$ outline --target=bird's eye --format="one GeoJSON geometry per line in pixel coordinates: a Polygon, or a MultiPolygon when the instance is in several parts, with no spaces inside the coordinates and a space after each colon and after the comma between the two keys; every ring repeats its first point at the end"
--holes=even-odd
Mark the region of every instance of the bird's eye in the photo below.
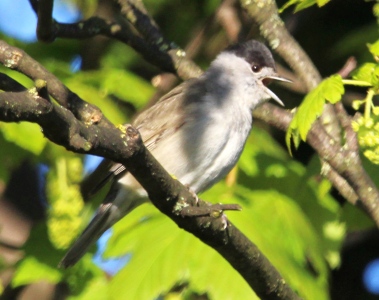
{"type": "Polygon", "coordinates": [[[259,65],[252,65],[252,71],[255,73],[257,73],[263,68],[259,65]]]}

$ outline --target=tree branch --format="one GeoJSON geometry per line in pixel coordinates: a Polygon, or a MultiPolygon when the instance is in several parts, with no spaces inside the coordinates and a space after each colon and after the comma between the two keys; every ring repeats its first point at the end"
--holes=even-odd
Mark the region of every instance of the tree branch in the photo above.
{"type": "Polygon", "coordinates": [[[38,38],[43,41],[47,42],[51,42],[59,37],[66,38],[82,39],[102,35],[118,40],[130,46],[143,56],[149,62],[157,66],[163,70],[177,74],[183,79],[198,77],[202,72],[200,68],[192,61],[186,58],[185,51],[181,49],[176,45],[167,41],[159,31],[154,21],[147,14],[145,10],[140,9],[142,4],[136,5],[129,4],[129,1],[119,1],[127,18],[133,25],[138,26],[137,29],[144,35],[147,40],[136,35],[132,32],[125,22],[112,20],[112,21],[107,20],[97,17],[92,17],[84,21],[70,24],[61,23],[54,20],[48,10],[41,7],[41,2],[31,0],[31,5],[37,12],[38,16],[43,16],[43,21],[39,21],[38,38]],[[50,24],[50,28],[44,28],[50,24]],[[50,23],[49,18],[52,20],[50,23]]]}
{"type": "Polygon", "coordinates": [[[111,123],[105,118],[100,110],[95,106],[84,101],[76,94],[71,91],[59,81],[57,77],[50,73],[36,61],[23,51],[15,47],[10,46],[4,41],[0,40],[0,62],[6,67],[18,71],[33,80],[41,79],[46,81],[48,93],[62,106],[71,110],[79,120],[81,120],[89,124],[97,123],[110,126],[111,123]]]}

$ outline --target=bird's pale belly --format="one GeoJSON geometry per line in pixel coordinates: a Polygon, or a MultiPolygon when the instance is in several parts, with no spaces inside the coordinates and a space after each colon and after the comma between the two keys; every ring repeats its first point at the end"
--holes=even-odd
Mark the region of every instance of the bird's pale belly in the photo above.
{"type": "Polygon", "coordinates": [[[198,128],[207,128],[208,132],[197,130],[187,130],[193,134],[186,134],[185,128],[177,134],[181,134],[181,143],[172,143],[168,140],[166,145],[162,144],[152,153],[158,160],[164,162],[162,165],[168,172],[176,177],[181,183],[189,186],[196,193],[200,192],[208,188],[218,181],[230,171],[237,162],[240,156],[251,127],[250,123],[246,122],[243,126],[230,126],[225,120],[221,123],[214,123],[214,127],[209,126],[198,128]],[[163,148],[171,150],[164,154],[163,148]],[[168,154],[171,158],[170,160],[166,159],[168,154]]]}

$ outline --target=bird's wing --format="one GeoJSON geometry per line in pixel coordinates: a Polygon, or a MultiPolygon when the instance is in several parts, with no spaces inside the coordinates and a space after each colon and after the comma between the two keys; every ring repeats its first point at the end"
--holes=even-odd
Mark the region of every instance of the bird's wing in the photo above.
{"type": "MultiPolygon", "coordinates": [[[[183,104],[183,95],[190,84],[194,82],[197,79],[190,79],[176,87],[161,98],[155,105],[138,115],[133,124],[139,131],[146,146],[149,150],[153,150],[160,139],[165,137],[165,135],[172,134],[180,128],[185,122],[180,108],[183,104]]],[[[119,163],[116,163],[105,158],[96,169],[87,177],[83,181],[81,185],[81,191],[84,199],[87,199],[95,194],[108,182],[117,176],[126,172],[126,167],[119,163]]]]}
{"type": "Polygon", "coordinates": [[[139,131],[146,147],[151,151],[155,148],[158,141],[167,135],[171,135],[184,125],[186,121],[183,115],[183,106],[185,102],[184,93],[185,95],[188,89],[197,79],[190,79],[179,85],[165,95],[153,106],[140,114],[135,120],[133,124],[139,131]]]}

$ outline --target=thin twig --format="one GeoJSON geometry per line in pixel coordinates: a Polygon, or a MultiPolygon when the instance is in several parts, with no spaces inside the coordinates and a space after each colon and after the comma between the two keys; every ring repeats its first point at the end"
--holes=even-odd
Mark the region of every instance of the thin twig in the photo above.
{"type": "Polygon", "coordinates": [[[51,0],[39,0],[38,3],[38,9],[37,16],[38,14],[37,31],[37,36],[39,40],[43,41],[50,42],[54,40],[53,27],[53,20],[52,16],[53,8],[53,1],[51,0]]]}

